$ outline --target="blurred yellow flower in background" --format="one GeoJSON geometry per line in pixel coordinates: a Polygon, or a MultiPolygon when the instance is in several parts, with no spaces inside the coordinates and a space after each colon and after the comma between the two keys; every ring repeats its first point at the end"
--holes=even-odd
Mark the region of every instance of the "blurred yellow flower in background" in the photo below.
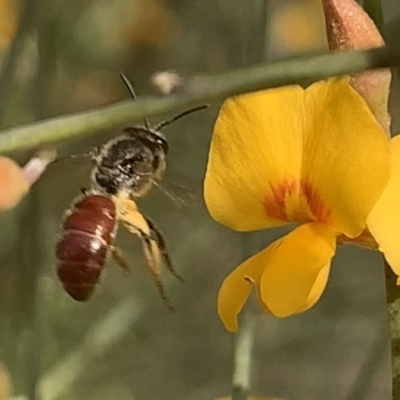
{"type": "Polygon", "coordinates": [[[135,47],[142,47],[155,48],[164,46],[178,30],[178,21],[175,15],[168,7],[165,1],[161,0],[142,0],[132,3],[132,10],[129,23],[125,28],[125,33],[130,43],[135,47]]]}
{"type": "Polygon", "coordinates": [[[10,397],[12,393],[12,382],[10,374],[5,365],[3,365],[0,361],[0,400],[5,400],[10,399],[10,397]]]}
{"type": "Polygon", "coordinates": [[[355,238],[364,232],[368,217],[388,183],[390,171],[390,157],[389,142],[385,133],[362,98],[349,84],[349,77],[318,82],[304,90],[299,85],[257,92],[228,99],[221,108],[214,128],[204,185],[205,202],[212,218],[235,231],[253,231],[296,222],[300,225],[290,233],[239,265],[223,282],[218,295],[218,313],[226,328],[233,333],[237,328],[237,315],[244,305],[253,287],[256,287],[261,307],[276,316],[284,317],[305,311],[317,302],[326,286],[331,260],[336,250],[337,236],[355,238]]]}
{"type": "Polygon", "coordinates": [[[0,51],[3,51],[8,48],[16,33],[17,27],[17,21],[19,9],[18,8],[18,2],[7,0],[0,0],[0,51]]]}
{"type": "Polygon", "coordinates": [[[326,47],[326,39],[324,33],[324,23],[320,0],[299,0],[289,1],[276,2],[271,16],[270,25],[271,45],[276,46],[276,50],[280,52],[297,52],[321,50],[326,47]]]}

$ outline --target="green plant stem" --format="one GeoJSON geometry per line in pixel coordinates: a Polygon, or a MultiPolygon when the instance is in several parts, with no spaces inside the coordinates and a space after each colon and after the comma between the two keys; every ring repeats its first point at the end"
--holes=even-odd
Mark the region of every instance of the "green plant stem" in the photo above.
{"type": "MultiPolygon", "coordinates": [[[[239,330],[235,336],[234,343],[233,373],[232,378],[232,387],[231,400],[247,400],[251,392],[251,373],[253,361],[253,350],[255,325],[254,316],[248,310],[244,310],[241,318],[239,330]]],[[[268,0],[253,0],[253,24],[248,36],[248,40],[246,52],[245,62],[261,62],[265,61],[267,48],[266,48],[268,29],[267,25],[268,13],[268,0]]],[[[249,258],[252,254],[252,239],[247,235],[242,235],[241,240],[241,244],[243,259],[249,258]]]]}
{"type": "Polygon", "coordinates": [[[234,349],[233,371],[232,382],[232,400],[246,400],[249,394],[250,378],[252,359],[252,353],[254,337],[254,318],[250,313],[246,312],[242,318],[239,330],[235,336],[234,349]]]}
{"type": "MultiPolygon", "coordinates": [[[[400,400],[400,291],[396,281],[397,278],[385,260],[384,263],[384,270],[389,322],[390,331],[391,347],[392,375],[392,400],[400,400]]],[[[363,9],[368,13],[381,33],[383,28],[383,14],[381,4],[381,0],[363,0],[363,9]]]]}
{"type": "Polygon", "coordinates": [[[87,371],[91,369],[95,363],[126,336],[137,322],[144,311],[144,305],[137,298],[129,297],[119,303],[99,320],[93,323],[86,334],[79,342],[76,347],[72,349],[65,355],[53,366],[43,374],[40,380],[39,388],[39,392],[43,400],[56,400],[67,397],[69,393],[79,382],[87,371]]]}
{"type": "Polygon", "coordinates": [[[390,268],[390,267],[385,261],[385,272],[386,290],[388,310],[390,328],[391,346],[392,368],[392,400],[400,400],[400,293],[399,288],[396,283],[396,277],[390,268]]]}
{"type": "Polygon", "coordinates": [[[43,215],[41,207],[41,195],[43,189],[42,185],[33,186],[31,195],[24,205],[23,212],[20,223],[21,229],[20,271],[22,277],[19,281],[19,288],[21,295],[19,301],[19,306],[26,316],[26,328],[30,333],[21,344],[24,373],[25,379],[24,386],[29,400],[39,400],[40,396],[36,391],[36,387],[41,371],[41,349],[43,328],[40,323],[41,321],[41,316],[39,279],[45,259],[45,255],[43,245],[44,237],[43,232],[43,215]]]}
{"type": "Polygon", "coordinates": [[[365,51],[355,51],[344,53],[326,54],[310,57],[298,57],[274,63],[259,64],[222,73],[196,76],[185,79],[185,83],[178,94],[165,97],[143,97],[136,102],[126,101],[113,105],[71,115],[54,118],[0,132],[0,152],[4,153],[19,150],[33,149],[55,143],[64,140],[80,139],[94,135],[102,130],[120,127],[127,124],[140,121],[144,118],[208,102],[223,100],[227,97],[246,92],[292,84],[303,84],[335,76],[354,73],[372,69],[400,65],[400,47],[384,48],[365,51]]]}

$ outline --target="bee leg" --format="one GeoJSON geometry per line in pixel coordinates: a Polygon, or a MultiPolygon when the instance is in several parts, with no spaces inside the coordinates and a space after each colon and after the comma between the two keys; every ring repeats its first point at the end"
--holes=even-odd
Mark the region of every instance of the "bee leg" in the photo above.
{"type": "Polygon", "coordinates": [[[119,220],[122,221],[125,227],[130,233],[135,235],[142,239],[142,243],[146,239],[148,244],[149,260],[151,259],[151,265],[155,272],[159,275],[161,271],[160,264],[161,266],[161,258],[160,251],[158,247],[156,238],[152,238],[152,232],[146,220],[142,214],[138,210],[132,209],[119,214],[119,220]]]}
{"type": "Polygon", "coordinates": [[[124,225],[129,232],[139,236],[140,240],[141,240],[146,261],[146,266],[155,284],[157,289],[160,296],[167,308],[171,311],[176,312],[176,310],[171,304],[165,292],[164,287],[160,279],[160,266],[161,262],[160,251],[156,240],[150,236],[150,229],[148,229],[149,233],[145,232],[141,229],[136,226],[125,220],[123,220],[124,225]]]}
{"type": "Polygon", "coordinates": [[[149,238],[148,234],[144,236],[141,236],[141,240],[143,245],[143,249],[145,254],[146,260],[146,265],[149,271],[156,286],[160,296],[167,308],[171,311],[176,312],[176,309],[172,305],[169,300],[165,292],[164,287],[160,279],[160,273],[159,268],[155,268],[154,262],[153,251],[153,246],[156,244],[149,238]]]}
{"type": "Polygon", "coordinates": [[[185,282],[184,280],[175,270],[167,248],[167,243],[163,234],[155,225],[151,220],[146,217],[144,217],[150,229],[150,230],[156,241],[160,252],[162,256],[167,269],[171,274],[181,282],[185,282]]]}
{"type": "Polygon", "coordinates": [[[123,224],[126,229],[131,233],[138,236],[141,240],[146,261],[146,266],[154,281],[160,296],[167,308],[172,311],[177,311],[170,303],[165,293],[164,288],[160,279],[161,267],[161,253],[156,238],[152,237],[152,231],[148,223],[142,214],[138,210],[134,201],[130,200],[124,201],[126,200],[121,201],[116,197],[116,201],[119,205],[118,218],[123,224]]]}
{"type": "Polygon", "coordinates": [[[122,252],[119,248],[113,247],[111,249],[111,254],[113,258],[117,265],[127,272],[130,272],[130,269],[128,264],[126,261],[122,252]]]}

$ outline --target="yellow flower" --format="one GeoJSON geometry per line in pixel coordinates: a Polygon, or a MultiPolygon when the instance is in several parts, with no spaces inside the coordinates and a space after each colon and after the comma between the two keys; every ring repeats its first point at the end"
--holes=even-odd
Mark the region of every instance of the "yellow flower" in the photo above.
{"type": "MultiPolygon", "coordinates": [[[[233,333],[237,328],[237,315],[244,305],[253,287],[257,288],[259,302],[263,309],[281,318],[307,310],[315,304],[325,288],[338,236],[354,239],[365,231],[367,218],[388,183],[390,171],[390,152],[387,137],[365,102],[349,84],[349,78],[341,78],[316,83],[304,90],[299,85],[257,92],[228,99],[222,106],[214,128],[204,186],[205,201],[210,214],[218,222],[236,231],[253,231],[298,222],[299,226],[290,233],[239,265],[223,282],[218,295],[218,313],[226,328],[233,333]]],[[[370,231],[374,234],[380,229],[372,227],[373,222],[380,226],[381,213],[374,210],[370,217],[371,221],[370,231]]]]}
{"type": "MultiPolygon", "coordinates": [[[[400,277],[400,244],[398,239],[400,230],[400,134],[390,140],[391,167],[390,178],[388,183],[383,193],[367,218],[367,226],[360,236],[352,239],[340,237],[340,241],[354,243],[367,248],[377,250],[383,253],[388,263],[395,274],[400,277]]],[[[400,281],[398,277],[398,285],[400,281]]]]}

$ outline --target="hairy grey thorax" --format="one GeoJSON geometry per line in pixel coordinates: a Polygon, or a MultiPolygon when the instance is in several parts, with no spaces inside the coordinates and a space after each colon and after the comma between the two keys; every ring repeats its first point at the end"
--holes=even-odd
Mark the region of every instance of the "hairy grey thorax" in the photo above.
{"type": "Polygon", "coordinates": [[[168,150],[165,139],[159,133],[143,128],[138,127],[125,129],[123,134],[108,142],[100,148],[94,157],[95,165],[92,171],[92,186],[96,189],[105,194],[114,195],[120,192],[129,192],[131,198],[135,199],[144,195],[150,190],[154,182],[161,179],[166,167],[165,159],[167,150],[168,150]]]}

